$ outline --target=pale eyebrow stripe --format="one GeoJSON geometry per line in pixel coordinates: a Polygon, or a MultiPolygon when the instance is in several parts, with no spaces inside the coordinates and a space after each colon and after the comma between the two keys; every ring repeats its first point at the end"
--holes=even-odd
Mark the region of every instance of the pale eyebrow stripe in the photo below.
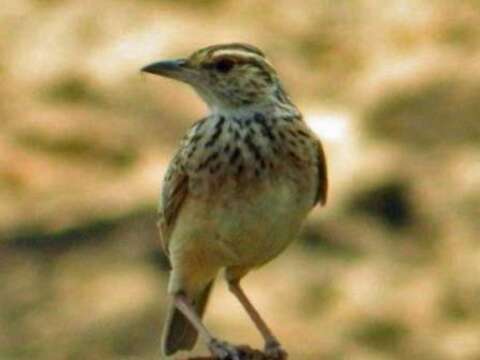
{"type": "Polygon", "coordinates": [[[213,53],[220,50],[233,50],[244,51],[248,53],[255,54],[259,56],[264,57],[265,55],[262,51],[252,46],[246,44],[238,43],[230,43],[232,44],[215,45],[209,48],[208,47],[209,51],[213,53]]]}
{"type": "Polygon", "coordinates": [[[224,56],[229,56],[247,58],[260,58],[260,56],[254,53],[248,52],[248,51],[233,49],[219,49],[212,53],[212,58],[214,58],[224,56]]]}
{"type": "Polygon", "coordinates": [[[212,54],[211,59],[219,58],[225,56],[231,56],[234,58],[243,58],[247,62],[250,60],[256,61],[258,63],[265,63],[271,67],[273,67],[271,63],[264,57],[248,51],[228,49],[222,49],[216,51],[212,54]]]}

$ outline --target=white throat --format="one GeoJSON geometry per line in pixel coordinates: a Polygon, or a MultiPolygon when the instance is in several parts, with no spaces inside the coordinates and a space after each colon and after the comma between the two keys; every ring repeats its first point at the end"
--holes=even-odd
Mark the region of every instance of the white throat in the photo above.
{"type": "Polygon", "coordinates": [[[215,104],[209,104],[209,108],[212,115],[219,116],[223,116],[241,119],[252,119],[257,113],[270,114],[277,117],[283,116],[300,115],[298,110],[294,105],[276,102],[266,102],[264,103],[256,103],[248,105],[232,107],[215,104]]]}

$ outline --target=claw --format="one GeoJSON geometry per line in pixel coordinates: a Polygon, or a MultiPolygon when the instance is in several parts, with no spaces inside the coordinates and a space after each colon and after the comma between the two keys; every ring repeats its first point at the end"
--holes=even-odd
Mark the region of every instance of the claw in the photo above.
{"type": "Polygon", "coordinates": [[[241,352],[237,348],[230,344],[226,342],[222,342],[214,338],[208,345],[211,354],[221,360],[241,360],[241,352]]]}
{"type": "Polygon", "coordinates": [[[266,355],[270,358],[278,360],[285,360],[288,358],[288,354],[276,340],[274,340],[266,342],[264,351],[266,355]]]}

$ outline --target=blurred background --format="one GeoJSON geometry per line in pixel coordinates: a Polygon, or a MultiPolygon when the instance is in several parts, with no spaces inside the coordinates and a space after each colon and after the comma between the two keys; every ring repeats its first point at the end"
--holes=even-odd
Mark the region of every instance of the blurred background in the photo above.
{"type": "MultiPolygon", "coordinates": [[[[46,359],[158,359],[166,298],[166,261],[159,249],[155,222],[156,202],[165,168],[184,131],[207,110],[186,85],[140,74],[139,67],[155,60],[188,55],[199,47],[229,41],[249,42],[262,48],[276,66],[287,88],[308,122],[323,139],[329,162],[331,189],[327,207],[314,210],[297,242],[275,261],[245,278],[245,288],[289,351],[292,360],[383,359],[480,359],[480,5],[477,0],[339,0],[239,0],[164,0],[114,1],[6,0],[0,10],[0,360],[46,359]]],[[[261,347],[261,339],[222,281],[216,286],[206,321],[215,333],[233,341],[261,347]]]]}

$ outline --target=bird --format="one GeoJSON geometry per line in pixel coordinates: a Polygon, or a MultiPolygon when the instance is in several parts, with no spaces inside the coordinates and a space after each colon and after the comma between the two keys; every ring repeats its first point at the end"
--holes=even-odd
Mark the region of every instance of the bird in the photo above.
{"type": "Polygon", "coordinates": [[[146,73],[158,75],[185,83],[191,86],[207,105],[208,115],[193,124],[181,141],[165,173],[158,207],[158,223],[161,245],[169,260],[170,271],[167,291],[171,300],[167,313],[162,338],[162,355],[166,356],[193,349],[199,335],[205,342],[213,357],[224,360],[240,360],[240,348],[214,336],[202,321],[213,284],[220,271],[224,272],[229,289],[246,311],[264,340],[264,353],[274,359],[287,359],[287,353],[247,296],[240,282],[246,274],[278,256],[295,238],[309,212],[318,204],[326,205],[328,184],[326,157],[320,140],[309,127],[285,90],[271,62],[259,48],[245,43],[226,43],[201,48],[185,58],[153,62],[140,70],[146,73]]]}

